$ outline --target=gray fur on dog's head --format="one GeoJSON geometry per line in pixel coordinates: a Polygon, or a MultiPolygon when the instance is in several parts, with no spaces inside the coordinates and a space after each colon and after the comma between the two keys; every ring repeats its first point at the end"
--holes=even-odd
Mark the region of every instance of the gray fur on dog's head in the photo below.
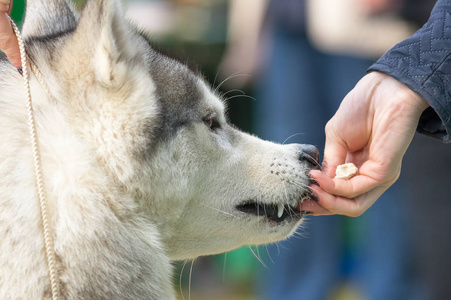
{"type": "MultiPolygon", "coordinates": [[[[126,22],[119,1],[90,0],[80,15],[64,0],[29,0],[23,32],[30,57],[40,69],[53,97],[46,94],[35,78],[31,77],[32,93],[59,272],[64,295],[68,299],[174,299],[170,277],[170,259],[190,259],[199,256],[227,251],[244,245],[274,242],[290,236],[300,223],[302,215],[298,209],[299,202],[308,197],[310,179],[306,173],[315,166],[315,161],[303,159],[302,145],[278,145],[239,131],[227,122],[225,104],[206,82],[182,64],[155,51],[146,36],[126,22]]],[[[47,266],[43,250],[38,201],[36,196],[21,77],[4,58],[0,63],[0,137],[3,143],[0,155],[0,298],[48,298],[47,266]]]]}

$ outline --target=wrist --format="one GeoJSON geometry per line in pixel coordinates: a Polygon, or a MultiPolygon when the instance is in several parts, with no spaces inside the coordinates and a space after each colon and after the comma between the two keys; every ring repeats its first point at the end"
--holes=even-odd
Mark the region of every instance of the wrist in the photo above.
{"type": "Polygon", "coordinates": [[[408,87],[407,85],[399,81],[393,77],[384,73],[375,71],[370,74],[374,74],[375,78],[377,81],[377,86],[390,86],[393,93],[393,98],[402,103],[411,107],[415,111],[420,114],[426,109],[430,106],[426,100],[421,96],[408,87]]]}

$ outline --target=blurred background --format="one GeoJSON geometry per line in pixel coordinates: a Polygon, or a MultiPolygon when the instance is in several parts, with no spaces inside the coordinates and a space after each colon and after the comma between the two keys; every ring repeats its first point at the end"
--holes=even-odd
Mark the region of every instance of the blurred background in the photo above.
{"type": "MultiPolygon", "coordinates": [[[[230,121],[241,129],[280,143],[314,143],[321,151],[324,147],[324,126],[334,113],[343,98],[366,72],[367,68],[390,47],[409,36],[425,23],[435,2],[430,0],[136,0],[124,1],[125,13],[134,24],[150,33],[160,50],[200,71],[211,85],[218,88],[228,105],[230,121]]],[[[250,246],[222,255],[198,258],[194,261],[175,262],[174,284],[180,299],[275,300],[323,300],[451,299],[451,187],[450,183],[451,153],[449,147],[431,139],[417,135],[405,158],[400,180],[363,216],[353,219],[337,216],[307,218],[296,234],[287,241],[263,247],[250,246]]],[[[15,0],[12,15],[17,22],[22,22],[24,0],[15,0]]],[[[73,1],[80,10],[86,1],[73,1]]]]}

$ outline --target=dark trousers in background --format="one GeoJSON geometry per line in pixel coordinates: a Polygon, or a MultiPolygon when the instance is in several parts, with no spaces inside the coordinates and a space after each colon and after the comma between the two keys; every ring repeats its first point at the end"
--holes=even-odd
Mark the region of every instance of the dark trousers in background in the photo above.
{"type": "MultiPolygon", "coordinates": [[[[408,199],[401,185],[396,185],[389,190],[376,204],[361,217],[353,220],[338,216],[316,217],[308,217],[300,231],[302,237],[294,237],[277,245],[269,246],[268,251],[271,258],[267,258],[268,269],[263,269],[258,288],[260,295],[259,299],[272,300],[322,300],[327,299],[332,290],[345,280],[352,280],[356,286],[369,299],[382,300],[416,299],[413,295],[421,295],[415,290],[419,287],[413,282],[411,265],[412,255],[409,234],[406,234],[408,223],[408,199]],[[352,220],[354,236],[344,240],[344,220],[352,220]],[[349,240],[354,240],[349,247],[349,240]]],[[[303,143],[314,144],[323,152],[325,138],[324,129],[325,125],[335,112],[343,98],[365,74],[372,61],[353,57],[327,55],[319,52],[312,47],[305,35],[289,31],[282,28],[276,28],[273,35],[271,51],[266,70],[257,87],[256,116],[256,131],[263,138],[282,143],[303,143]]]]}

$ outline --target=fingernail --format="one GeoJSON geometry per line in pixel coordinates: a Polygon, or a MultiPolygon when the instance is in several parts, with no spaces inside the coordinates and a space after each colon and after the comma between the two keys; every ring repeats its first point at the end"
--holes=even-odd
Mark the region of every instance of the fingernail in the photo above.
{"type": "Polygon", "coordinates": [[[319,184],[316,179],[315,179],[312,177],[309,178],[310,183],[315,185],[319,186],[319,184]]]}
{"type": "Polygon", "coordinates": [[[303,210],[300,212],[304,215],[310,215],[314,213],[311,211],[305,211],[303,210]]]}
{"type": "Polygon", "coordinates": [[[311,175],[311,172],[307,173],[307,174],[309,178],[310,183],[315,185],[320,186],[316,179],[311,175]]]}
{"type": "Polygon", "coordinates": [[[317,202],[319,201],[319,197],[315,194],[316,193],[310,192],[310,196],[309,194],[310,199],[315,201],[317,202]]]}
{"type": "Polygon", "coordinates": [[[23,76],[23,72],[22,67],[18,67],[17,70],[20,74],[21,75],[23,76]]]}

